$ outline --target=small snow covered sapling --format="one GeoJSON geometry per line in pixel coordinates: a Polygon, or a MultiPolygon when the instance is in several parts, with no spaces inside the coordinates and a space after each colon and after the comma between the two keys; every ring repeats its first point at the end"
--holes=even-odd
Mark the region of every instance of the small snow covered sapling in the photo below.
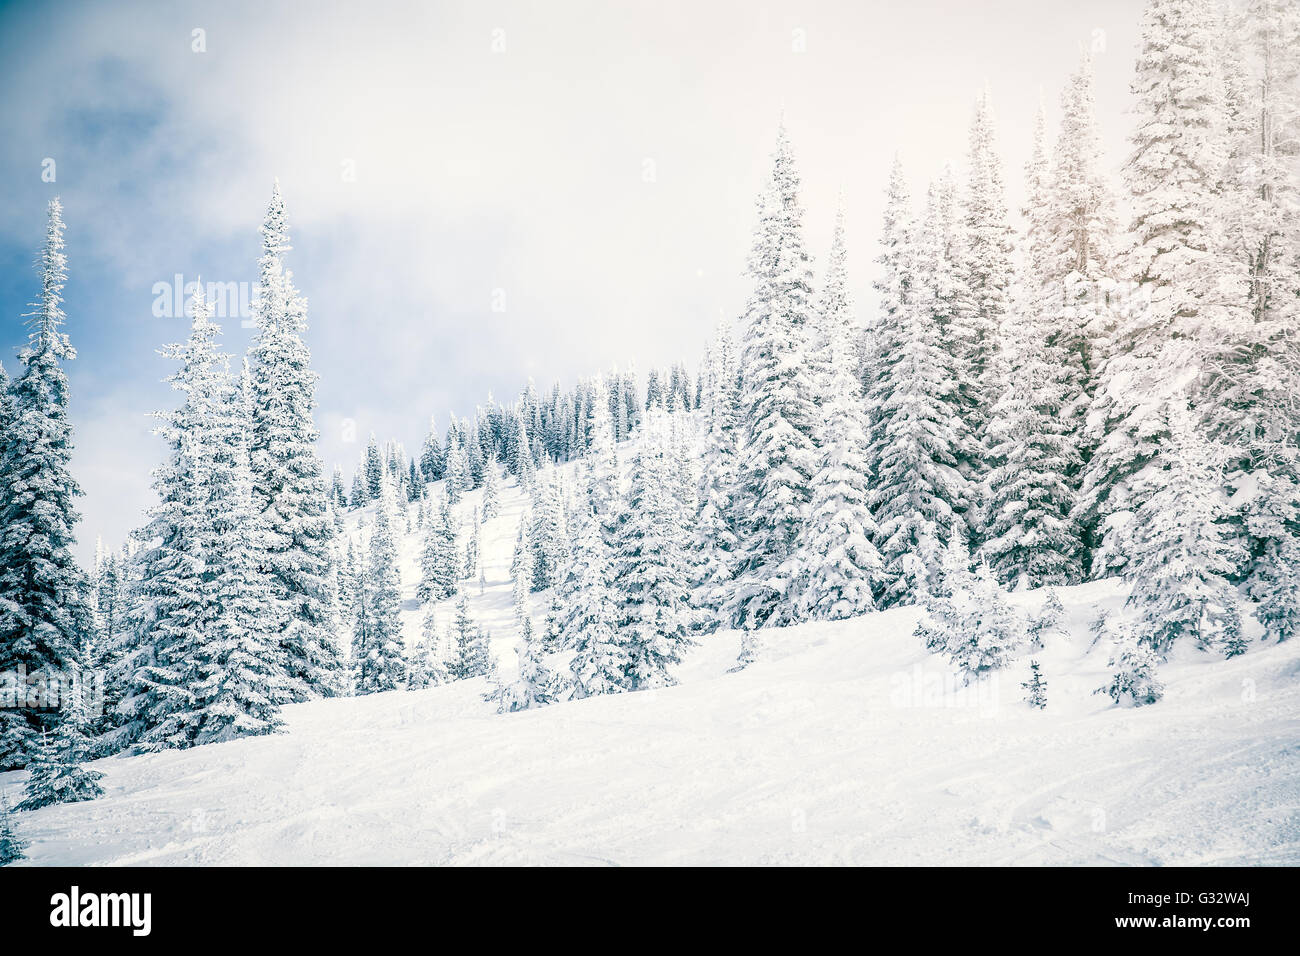
{"type": "Polygon", "coordinates": [[[422,624],[422,639],[416,646],[409,663],[407,689],[412,691],[445,684],[449,679],[447,667],[442,658],[436,626],[435,606],[431,602],[426,604],[422,624]]]}
{"type": "Polygon", "coordinates": [[[1045,646],[1044,637],[1050,634],[1066,634],[1064,624],[1065,610],[1056,591],[1052,589],[1048,593],[1040,612],[1030,620],[1027,631],[1030,642],[1033,647],[1041,649],[1045,646]]]}
{"type": "Polygon", "coordinates": [[[84,733],[84,712],[79,705],[75,704],[63,712],[56,730],[53,734],[43,733],[34,758],[30,766],[25,799],[18,805],[17,810],[32,810],[55,804],[79,802],[95,799],[104,793],[99,783],[104,774],[84,767],[86,744],[84,733]]]}
{"type": "Polygon", "coordinates": [[[752,629],[746,629],[742,631],[740,649],[736,664],[728,670],[728,673],[735,673],[741,671],[756,660],[758,655],[760,644],[757,633],[752,629]]]}
{"type": "Polygon", "coordinates": [[[561,698],[567,688],[561,675],[551,670],[542,659],[543,650],[540,637],[535,631],[530,618],[525,616],[522,620],[520,642],[516,650],[519,662],[518,676],[513,682],[502,679],[494,660],[489,675],[489,689],[483,699],[497,702],[499,713],[508,713],[552,704],[561,698]]]}
{"type": "Polygon", "coordinates": [[[968,683],[1006,665],[1024,638],[1026,624],[1019,612],[1010,605],[986,562],[981,561],[974,573],[970,569],[964,539],[955,528],[943,562],[941,579],[927,603],[926,613],[913,632],[924,641],[928,651],[946,654],[954,665],[962,671],[968,683]]]}
{"type": "Polygon", "coordinates": [[[1046,692],[1047,684],[1042,675],[1040,665],[1037,660],[1031,660],[1030,665],[1031,672],[1029,680],[1020,684],[1026,691],[1024,700],[1031,706],[1040,709],[1045,709],[1047,702],[1046,692]]]}
{"type": "Polygon", "coordinates": [[[1095,693],[1106,694],[1119,706],[1142,706],[1156,703],[1163,697],[1164,686],[1155,673],[1160,659],[1155,651],[1148,645],[1137,640],[1130,629],[1125,628],[1119,631],[1108,665],[1114,669],[1109,684],[1097,689],[1095,693]]]}
{"type": "Polygon", "coordinates": [[[1248,643],[1240,627],[1234,629],[1220,640],[1218,646],[1227,660],[1245,653],[1248,648],[1248,643]]]}

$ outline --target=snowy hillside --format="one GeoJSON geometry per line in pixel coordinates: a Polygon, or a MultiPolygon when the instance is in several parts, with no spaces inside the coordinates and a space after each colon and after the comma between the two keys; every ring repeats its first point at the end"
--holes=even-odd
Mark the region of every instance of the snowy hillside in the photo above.
{"type": "MultiPolygon", "coordinates": [[[[1300,864],[1299,644],[1270,642],[1228,662],[1182,645],[1161,672],[1168,690],[1159,706],[1123,710],[1092,691],[1108,678],[1105,647],[1092,648],[1089,625],[1100,610],[1119,608],[1122,593],[1109,581],[1060,590],[1069,629],[1036,655],[1048,682],[1049,707],[1040,713],[1021,702],[1026,657],[977,688],[963,688],[943,659],[926,653],[912,631],[920,611],[906,607],[854,619],[771,630],[756,664],[732,674],[740,637],[731,630],[706,637],[677,670],[678,687],[599,697],[501,716],[483,699],[482,677],[425,690],[310,702],[285,708],[286,733],[184,750],[100,760],[106,795],[91,802],[50,807],[19,816],[32,864],[727,864],[787,863],[968,864],[1300,864]]],[[[493,634],[494,652],[505,667],[513,666],[510,557],[525,498],[511,480],[502,490],[502,514],[483,529],[484,588],[462,581],[472,617],[493,634]]],[[[408,643],[418,639],[418,528],[402,539],[403,623],[408,643]]],[[[19,798],[23,773],[0,775],[11,801],[19,798]]],[[[478,501],[474,491],[458,507],[465,520],[478,501]]],[[[1012,597],[1036,609],[1042,591],[1012,597]]],[[[441,624],[451,618],[449,602],[438,609],[441,624]]],[[[349,516],[350,533],[368,512],[349,516]]]]}

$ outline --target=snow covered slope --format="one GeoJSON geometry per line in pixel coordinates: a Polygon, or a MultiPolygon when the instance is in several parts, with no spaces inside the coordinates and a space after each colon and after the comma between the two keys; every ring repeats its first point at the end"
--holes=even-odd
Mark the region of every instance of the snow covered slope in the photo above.
{"type": "MultiPolygon", "coordinates": [[[[1048,682],[1048,710],[1034,711],[1020,701],[1027,659],[976,690],[961,688],[943,660],[927,654],[911,634],[918,612],[907,608],[833,624],[812,624],[770,632],[759,663],[732,674],[739,636],[731,631],[710,637],[682,663],[674,689],[573,702],[502,716],[481,700],[482,678],[414,693],[397,692],[290,706],[285,734],[153,755],[102,760],[106,796],[91,803],[53,807],[15,817],[30,842],[30,864],[675,864],[679,863],[1154,864],[1300,863],[1300,645],[1253,645],[1249,653],[1228,663],[1186,648],[1161,672],[1169,687],[1164,702],[1138,710],[1119,709],[1092,692],[1106,677],[1106,649],[1090,648],[1089,621],[1122,601],[1116,586],[1103,582],[1061,591],[1071,630],[1037,655],[1048,682]]],[[[492,630],[502,664],[512,663],[509,559],[524,498],[513,486],[503,489],[503,514],[483,529],[487,588],[468,582],[471,614],[492,630]]],[[[411,639],[419,632],[414,592],[418,534],[404,546],[405,625],[411,639]]],[[[0,775],[0,785],[16,800],[23,774],[0,775]]],[[[1030,592],[1014,600],[1035,608],[1044,596],[1030,592]]]]}

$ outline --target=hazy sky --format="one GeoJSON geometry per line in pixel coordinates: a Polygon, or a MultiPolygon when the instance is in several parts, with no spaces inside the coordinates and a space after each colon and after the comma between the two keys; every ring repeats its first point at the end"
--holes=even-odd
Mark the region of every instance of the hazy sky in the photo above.
{"type": "MultiPolygon", "coordinates": [[[[99,535],[116,547],[152,501],[147,475],[164,451],[147,413],[174,403],[158,347],[185,337],[186,320],[157,314],[155,284],[194,280],[252,283],[259,249],[257,231],[275,176],[287,197],[295,247],[288,262],[309,305],[323,459],[350,472],[360,445],[347,442],[346,422],[417,449],[430,415],[467,414],[491,392],[510,402],[530,374],[542,389],[612,365],[695,363],[717,320],[738,315],[747,294],[742,274],[759,189],[782,108],[803,177],[810,251],[820,262],[828,245],[836,194],[845,191],[853,288],[863,313],[868,312],[883,188],[893,153],[900,151],[917,195],[946,160],[962,160],[975,95],[986,82],[992,87],[1012,202],[1016,202],[1040,92],[1055,122],[1058,93],[1085,43],[1095,52],[1100,113],[1113,164],[1123,155],[1140,0],[878,0],[834,3],[650,2],[263,3],[32,3],[0,6],[0,182],[0,346],[11,374],[37,284],[31,265],[43,235],[45,202],[56,193],[64,200],[70,266],[67,330],[80,354],[69,366],[76,437],[75,472],[84,487],[81,557],[99,535]]],[[[237,318],[224,320],[226,350],[242,354],[252,334],[237,318]]]]}

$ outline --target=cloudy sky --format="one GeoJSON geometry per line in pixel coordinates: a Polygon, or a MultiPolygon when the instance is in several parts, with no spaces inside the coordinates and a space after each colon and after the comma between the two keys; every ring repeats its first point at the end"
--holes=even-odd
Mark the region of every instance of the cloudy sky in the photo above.
{"type": "MultiPolygon", "coordinates": [[[[672,0],[621,2],[290,2],[29,3],[0,6],[0,182],[0,355],[12,374],[25,333],[21,317],[38,289],[31,265],[41,238],[46,199],[61,195],[69,231],[68,331],[80,354],[69,366],[77,449],[73,465],[84,490],[81,555],[100,534],[115,547],[152,502],[147,475],[163,453],[147,413],[172,404],[159,347],[186,334],[156,289],[176,279],[251,284],[259,251],[257,228],[276,176],[288,201],[295,246],[289,263],[309,304],[322,456],[350,471],[359,450],[346,425],[418,447],[430,415],[467,414],[491,392],[509,402],[530,375],[542,389],[614,365],[695,362],[717,320],[736,317],[747,295],[742,274],[760,181],[782,109],[801,165],[810,251],[823,258],[840,189],[849,219],[852,279],[863,319],[867,318],[883,186],[893,154],[900,151],[917,193],[947,160],[962,160],[974,97],[986,83],[992,88],[1013,203],[1040,94],[1052,112],[1082,43],[1095,51],[1100,112],[1115,167],[1122,157],[1141,3],[1136,0],[862,0],[835,3],[672,0]]],[[[224,320],[226,350],[242,354],[252,335],[237,315],[224,320]]]]}

